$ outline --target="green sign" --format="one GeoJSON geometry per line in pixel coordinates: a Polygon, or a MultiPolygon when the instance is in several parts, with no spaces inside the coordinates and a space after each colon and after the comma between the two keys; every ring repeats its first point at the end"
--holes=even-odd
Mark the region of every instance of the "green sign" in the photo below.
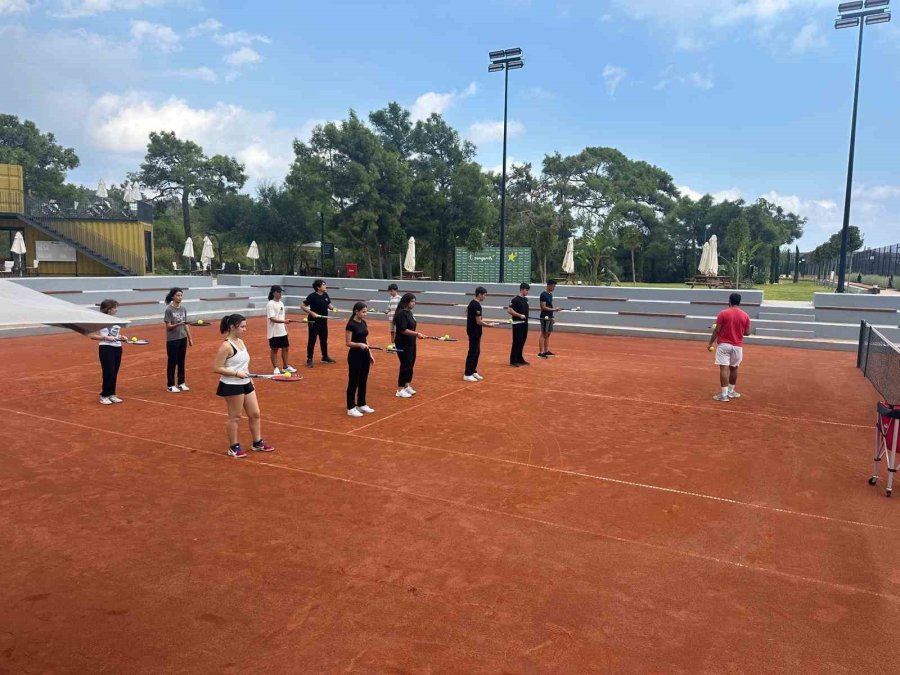
{"type": "MultiPolygon", "coordinates": [[[[466,248],[456,248],[455,255],[455,281],[470,282],[499,282],[499,268],[500,252],[498,247],[491,247],[472,252],[466,248]]],[[[530,247],[507,247],[505,251],[504,282],[514,283],[531,282],[531,275],[532,253],[530,247]]]]}

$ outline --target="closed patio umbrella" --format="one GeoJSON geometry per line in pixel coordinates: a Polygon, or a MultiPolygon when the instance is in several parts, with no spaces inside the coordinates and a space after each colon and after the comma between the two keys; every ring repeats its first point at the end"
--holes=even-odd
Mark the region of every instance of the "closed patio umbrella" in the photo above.
{"type": "Polygon", "coordinates": [[[19,258],[19,276],[23,275],[24,262],[22,256],[24,256],[26,252],[26,248],[23,236],[21,231],[17,231],[14,238],[10,251],[20,257],[19,258]]]}
{"type": "Polygon", "coordinates": [[[718,260],[718,241],[716,235],[712,235],[709,241],[709,256],[708,267],[710,276],[718,276],[718,271],[719,267],[718,260]]]}
{"type": "Polygon", "coordinates": [[[247,252],[246,257],[254,261],[253,264],[254,272],[255,270],[256,261],[260,258],[260,254],[259,249],[257,244],[254,239],[250,245],[247,252]]]}
{"type": "Polygon", "coordinates": [[[404,262],[404,269],[408,272],[412,272],[416,270],[416,245],[414,237],[410,237],[408,241],[408,246],[404,262]]]}
{"type": "Polygon", "coordinates": [[[568,240],[563,260],[562,267],[563,272],[567,274],[575,274],[574,247],[575,238],[571,236],[568,240]]]}
{"type": "Polygon", "coordinates": [[[702,275],[706,276],[710,273],[708,272],[709,262],[709,243],[705,242],[702,248],[702,252],[700,260],[698,267],[698,272],[702,275]]]}
{"type": "Polygon", "coordinates": [[[204,236],[200,260],[201,265],[204,270],[208,268],[214,257],[212,242],[208,236],[204,236]]]}
{"type": "Polygon", "coordinates": [[[185,243],[182,255],[185,258],[189,258],[193,260],[194,256],[195,257],[193,241],[189,236],[185,242],[185,243]]]}
{"type": "Polygon", "coordinates": [[[108,193],[106,185],[104,181],[100,179],[96,190],[96,194],[98,198],[104,199],[108,199],[108,193]]]}

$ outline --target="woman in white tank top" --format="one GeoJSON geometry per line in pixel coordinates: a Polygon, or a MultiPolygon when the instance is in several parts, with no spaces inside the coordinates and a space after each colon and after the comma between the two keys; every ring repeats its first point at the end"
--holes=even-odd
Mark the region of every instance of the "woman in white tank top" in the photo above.
{"type": "Polygon", "coordinates": [[[241,447],[239,441],[239,425],[242,412],[246,413],[253,439],[251,450],[259,452],[270,452],[275,449],[261,438],[261,426],[260,411],[256,393],[249,377],[250,356],[242,338],[247,329],[246,320],[242,315],[233,314],[224,317],[220,324],[220,332],[227,337],[216,353],[214,364],[214,371],[221,376],[216,394],[225,398],[228,413],[227,432],[229,445],[228,454],[233,457],[243,458],[248,455],[241,447]]]}

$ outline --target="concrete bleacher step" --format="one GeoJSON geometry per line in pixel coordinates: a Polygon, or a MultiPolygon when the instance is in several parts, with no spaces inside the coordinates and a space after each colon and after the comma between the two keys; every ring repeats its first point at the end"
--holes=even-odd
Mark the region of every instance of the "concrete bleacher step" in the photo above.
{"type": "Polygon", "coordinates": [[[790,322],[815,322],[815,315],[813,312],[807,313],[785,313],[765,311],[761,310],[758,315],[758,319],[763,320],[768,320],[790,322]]]}
{"type": "Polygon", "coordinates": [[[802,330],[778,328],[770,328],[756,327],[756,335],[766,337],[804,338],[809,339],[816,339],[816,334],[815,330],[802,330]]]}

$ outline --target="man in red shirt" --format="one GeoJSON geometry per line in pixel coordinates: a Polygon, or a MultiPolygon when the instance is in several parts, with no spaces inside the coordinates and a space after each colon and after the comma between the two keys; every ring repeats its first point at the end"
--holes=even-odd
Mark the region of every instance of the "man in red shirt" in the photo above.
{"type": "Polygon", "coordinates": [[[742,395],[735,390],[739,366],[742,360],[743,342],[744,336],[750,335],[750,318],[739,306],[741,302],[741,295],[737,293],[732,293],[729,298],[729,308],[719,313],[708,346],[709,351],[715,350],[715,363],[719,366],[721,391],[713,397],[718,401],[728,401],[733,398],[738,398],[742,395]],[[713,346],[718,341],[718,347],[713,346]]]}

